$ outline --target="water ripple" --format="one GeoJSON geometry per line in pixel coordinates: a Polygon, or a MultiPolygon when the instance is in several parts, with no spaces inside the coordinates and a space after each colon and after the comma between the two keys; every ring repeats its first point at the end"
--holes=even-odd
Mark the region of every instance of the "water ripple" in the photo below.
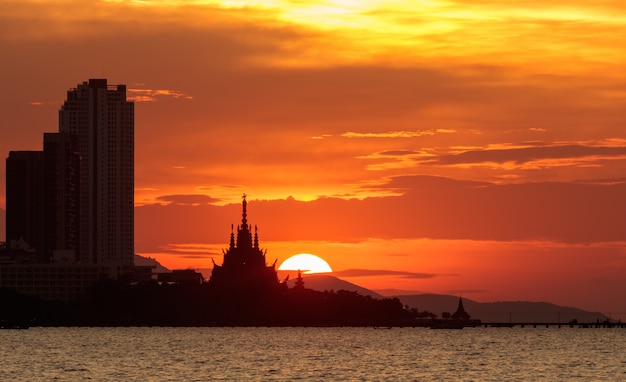
{"type": "Polygon", "coordinates": [[[3,364],[0,370],[0,380],[23,381],[197,381],[336,380],[359,381],[382,380],[498,381],[553,380],[626,380],[626,331],[621,329],[535,328],[478,328],[453,331],[412,328],[377,330],[370,328],[155,328],[34,328],[20,331],[0,330],[0,354],[3,364]]]}

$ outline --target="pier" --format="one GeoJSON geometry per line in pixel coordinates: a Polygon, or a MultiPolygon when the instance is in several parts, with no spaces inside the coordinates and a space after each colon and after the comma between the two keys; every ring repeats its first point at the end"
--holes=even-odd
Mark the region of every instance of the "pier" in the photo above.
{"type": "Polygon", "coordinates": [[[504,323],[500,322],[486,323],[481,323],[480,327],[481,326],[488,327],[522,327],[520,328],[529,327],[534,328],[543,327],[547,328],[552,327],[558,327],[556,328],[566,327],[575,328],[573,327],[584,328],[626,328],[626,323],[620,322],[611,322],[601,321],[603,322],[582,323],[574,322],[566,323],[544,322],[528,323],[530,322],[514,322],[504,323]]]}

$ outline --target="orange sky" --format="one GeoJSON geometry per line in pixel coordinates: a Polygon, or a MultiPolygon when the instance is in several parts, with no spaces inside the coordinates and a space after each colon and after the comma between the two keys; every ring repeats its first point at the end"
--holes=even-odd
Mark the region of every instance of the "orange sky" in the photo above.
{"type": "MultiPolygon", "coordinates": [[[[240,223],[240,194],[249,194],[249,222],[259,225],[261,242],[273,262],[304,251],[325,258],[341,278],[369,288],[458,294],[480,301],[509,300],[542,300],[601,311],[626,320],[626,300],[617,293],[626,290],[626,54],[626,5],[607,0],[579,1],[353,1],[188,1],[146,0],[140,1],[12,0],[0,2],[0,78],[4,87],[0,95],[0,153],[5,159],[10,150],[41,150],[44,131],[57,131],[57,114],[68,89],[90,78],[107,77],[112,84],[125,83],[135,103],[136,155],[136,252],[157,258],[168,267],[208,268],[228,243],[231,223],[240,223]]],[[[0,169],[0,208],[4,208],[4,165],[0,169]]]]}

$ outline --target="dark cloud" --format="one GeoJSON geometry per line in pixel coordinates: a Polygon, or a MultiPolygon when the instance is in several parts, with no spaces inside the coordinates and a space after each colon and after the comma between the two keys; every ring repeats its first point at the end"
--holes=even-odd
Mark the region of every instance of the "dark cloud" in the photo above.
{"type": "Polygon", "coordinates": [[[354,277],[377,276],[398,276],[406,278],[417,279],[425,279],[437,277],[439,275],[433,274],[423,273],[419,273],[403,271],[386,270],[364,269],[346,269],[348,270],[337,271],[333,271],[333,275],[340,277],[354,277]]]}
{"type": "Polygon", "coordinates": [[[160,196],[156,198],[158,202],[164,202],[181,205],[189,205],[212,204],[217,203],[221,201],[220,199],[213,198],[209,196],[200,194],[189,194],[187,195],[166,195],[160,196]]]}
{"type": "Polygon", "coordinates": [[[429,158],[428,161],[435,164],[474,164],[488,162],[503,163],[508,162],[523,163],[545,159],[573,159],[597,156],[601,159],[622,157],[626,156],[626,147],[608,147],[577,145],[564,145],[560,146],[530,147],[490,150],[466,151],[458,154],[450,155],[444,155],[437,158],[429,158]]]}
{"type": "Polygon", "coordinates": [[[408,150],[390,150],[388,151],[383,151],[378,153],[378,155],[383,156],[388,156],[392,157],[399,156],[405,156],[410,155],[419,154],[419,152],[408,150]]]}
{"type": "Polygon", "coordinates": [[[194,260],[199,259],[204,260],[211,256],[213,254],[208,253],[206,254],[189,254],[178,256],[180,258],[190,259],[194,260]]]}
{"type": "MultiPolygon", "coordinates": [[[[398,176],[390,179],[383,187],[403,191],[402,196],[356,199],[323,198],[308,202],[291,199],[258,201],[250,199],[248,205],[248,222],[259,225],[261,240],[282,241],[309,240],[356,242],[371,238],[394,239],[428,238],[506,241],[541,240],[573,243],[626,242],[626,232],[623,228],[623,218],[626,214],[626,183],[611,183],[593,184],[544,182],[502,185],[485,182],[462,181],[439,177],[417,176],[398,176]]],[[[136,235],[138,251],[150,252],[142,247],[154,242],[171,243],[227,243],[231,224],[240,224],[241,207],[238,203],[224,206],[179,204],[172,204],[166,206],[150,205],[136,207],[136,235]]]]}

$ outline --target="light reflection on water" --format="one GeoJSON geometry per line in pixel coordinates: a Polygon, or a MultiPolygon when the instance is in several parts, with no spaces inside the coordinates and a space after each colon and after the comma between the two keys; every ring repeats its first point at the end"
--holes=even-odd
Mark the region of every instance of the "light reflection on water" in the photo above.
{"type": "Polygon", "coordinates": [[[33,328],[26,330],[0,330],[0,381],[185,381],[232,380],[477,380],[626,380],[626,329],[540,328],[466,328],[462,330],[435,330],[420,328],[394,328],[390,330],[367,328],[152,328],[33,328]]]}

